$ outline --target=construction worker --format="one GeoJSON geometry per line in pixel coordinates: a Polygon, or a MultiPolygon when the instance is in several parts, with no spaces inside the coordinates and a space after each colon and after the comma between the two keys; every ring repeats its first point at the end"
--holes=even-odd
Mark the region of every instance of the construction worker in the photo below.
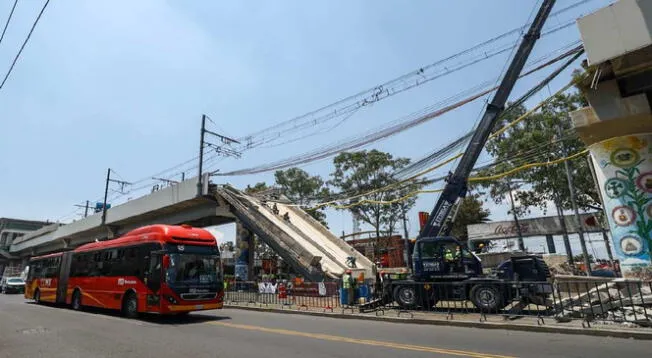
{"type": "Polygon", "coordinates": [[[346,299],[347,305],[352,305],[354,298],[353,279],[352,274],[351,276],[352,271],[351,269],[347,269],[342,277],[342,285],[343,291],[345,291],[347,295],[346,299]]]}
{"type": "Polygon", "coordinates": [[[445,268],[446,266],[448,272],[452,273],[453,272],[455,267],[454,262],[454,255],[451,249],[450,248],[446,248],[444,254],[445,268]]]}
{"type": "Polygon", "coordinates": [[[452,251],[450,248],[446,248],[444,255],[444,258],[446,262],[450,262],[449,263],[454,261],[454,256],[452,251]]]}
{"type": "Polygon", "coordinates": [[[456,270],[461,272],[465,271],[463,269],[463,259],[461,247],[460,245],[456,246],[456,250],[454,256],[454,261],[455,261],[454,265],[456,270]]]}
{"type": "Polygon", "coordinates": [[[461,246],[458,245],[455,252],[454,257],[455,260],[460,260],[462,257],[461,246]]]}

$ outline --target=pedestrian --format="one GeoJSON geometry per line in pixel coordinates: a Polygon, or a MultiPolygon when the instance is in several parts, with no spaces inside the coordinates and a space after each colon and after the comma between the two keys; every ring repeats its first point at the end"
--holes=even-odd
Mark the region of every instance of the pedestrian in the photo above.
{"type": "Polygon", "coordinates": [[[351,276],[352,271],[351,269],[347,269],[342,277],[342,286],[343,290],[347,293],[346,301],[349,306],[353,304],[354,298],[354,294],[353,283],[354,285],[352,274],[351,276]]]}

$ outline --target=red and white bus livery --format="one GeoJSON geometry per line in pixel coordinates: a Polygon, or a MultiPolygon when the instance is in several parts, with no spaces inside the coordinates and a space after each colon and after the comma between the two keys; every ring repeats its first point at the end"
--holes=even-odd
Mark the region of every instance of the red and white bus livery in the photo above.
{"type": "Polygon", "coordinates": [[[134,230],[117,239],[86,244],[72,251],[31,258],[24,297],[40,302],[65,303],[78,310],[85,306],[120,310],[129,318],[143,312],[170,314],[187,313],[192,311],[222,308],[224,296],[220,255],[216,240],[208,231],[188,226],[151,225],[134,230]]]}

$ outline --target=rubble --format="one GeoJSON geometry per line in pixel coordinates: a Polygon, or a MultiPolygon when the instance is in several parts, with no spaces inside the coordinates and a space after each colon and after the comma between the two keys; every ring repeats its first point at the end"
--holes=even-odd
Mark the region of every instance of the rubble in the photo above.
{"type": "Polygon", "coordinates": [[[629,326],[652,327],[652,288],[650,283],[620,279],[616,279],[605,283],[572,283],[566,282],[557,284],[554,307],[557,312],[556,319],[561,320],[576,318],[599,322],[608,321],[629,326]],[[571,292],[581,292],[575,295],[571,292]]]}

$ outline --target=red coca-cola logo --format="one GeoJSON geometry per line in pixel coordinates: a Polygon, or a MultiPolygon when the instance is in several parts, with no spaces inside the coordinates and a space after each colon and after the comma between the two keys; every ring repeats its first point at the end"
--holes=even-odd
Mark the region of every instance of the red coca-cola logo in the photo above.
{"type": "MultiPolygon", "coordinates": [[[[498,225],[494,231],[495,235],[496,234],[507,236],[512,235],[517,235],[518,233],[518,229],[516,224],[512,224],[510,225],[498,225]]],[[[525,234],[529,232],[529,225],[527,224],[521,224],[520,227],[521,233],[525,234]]]]}

